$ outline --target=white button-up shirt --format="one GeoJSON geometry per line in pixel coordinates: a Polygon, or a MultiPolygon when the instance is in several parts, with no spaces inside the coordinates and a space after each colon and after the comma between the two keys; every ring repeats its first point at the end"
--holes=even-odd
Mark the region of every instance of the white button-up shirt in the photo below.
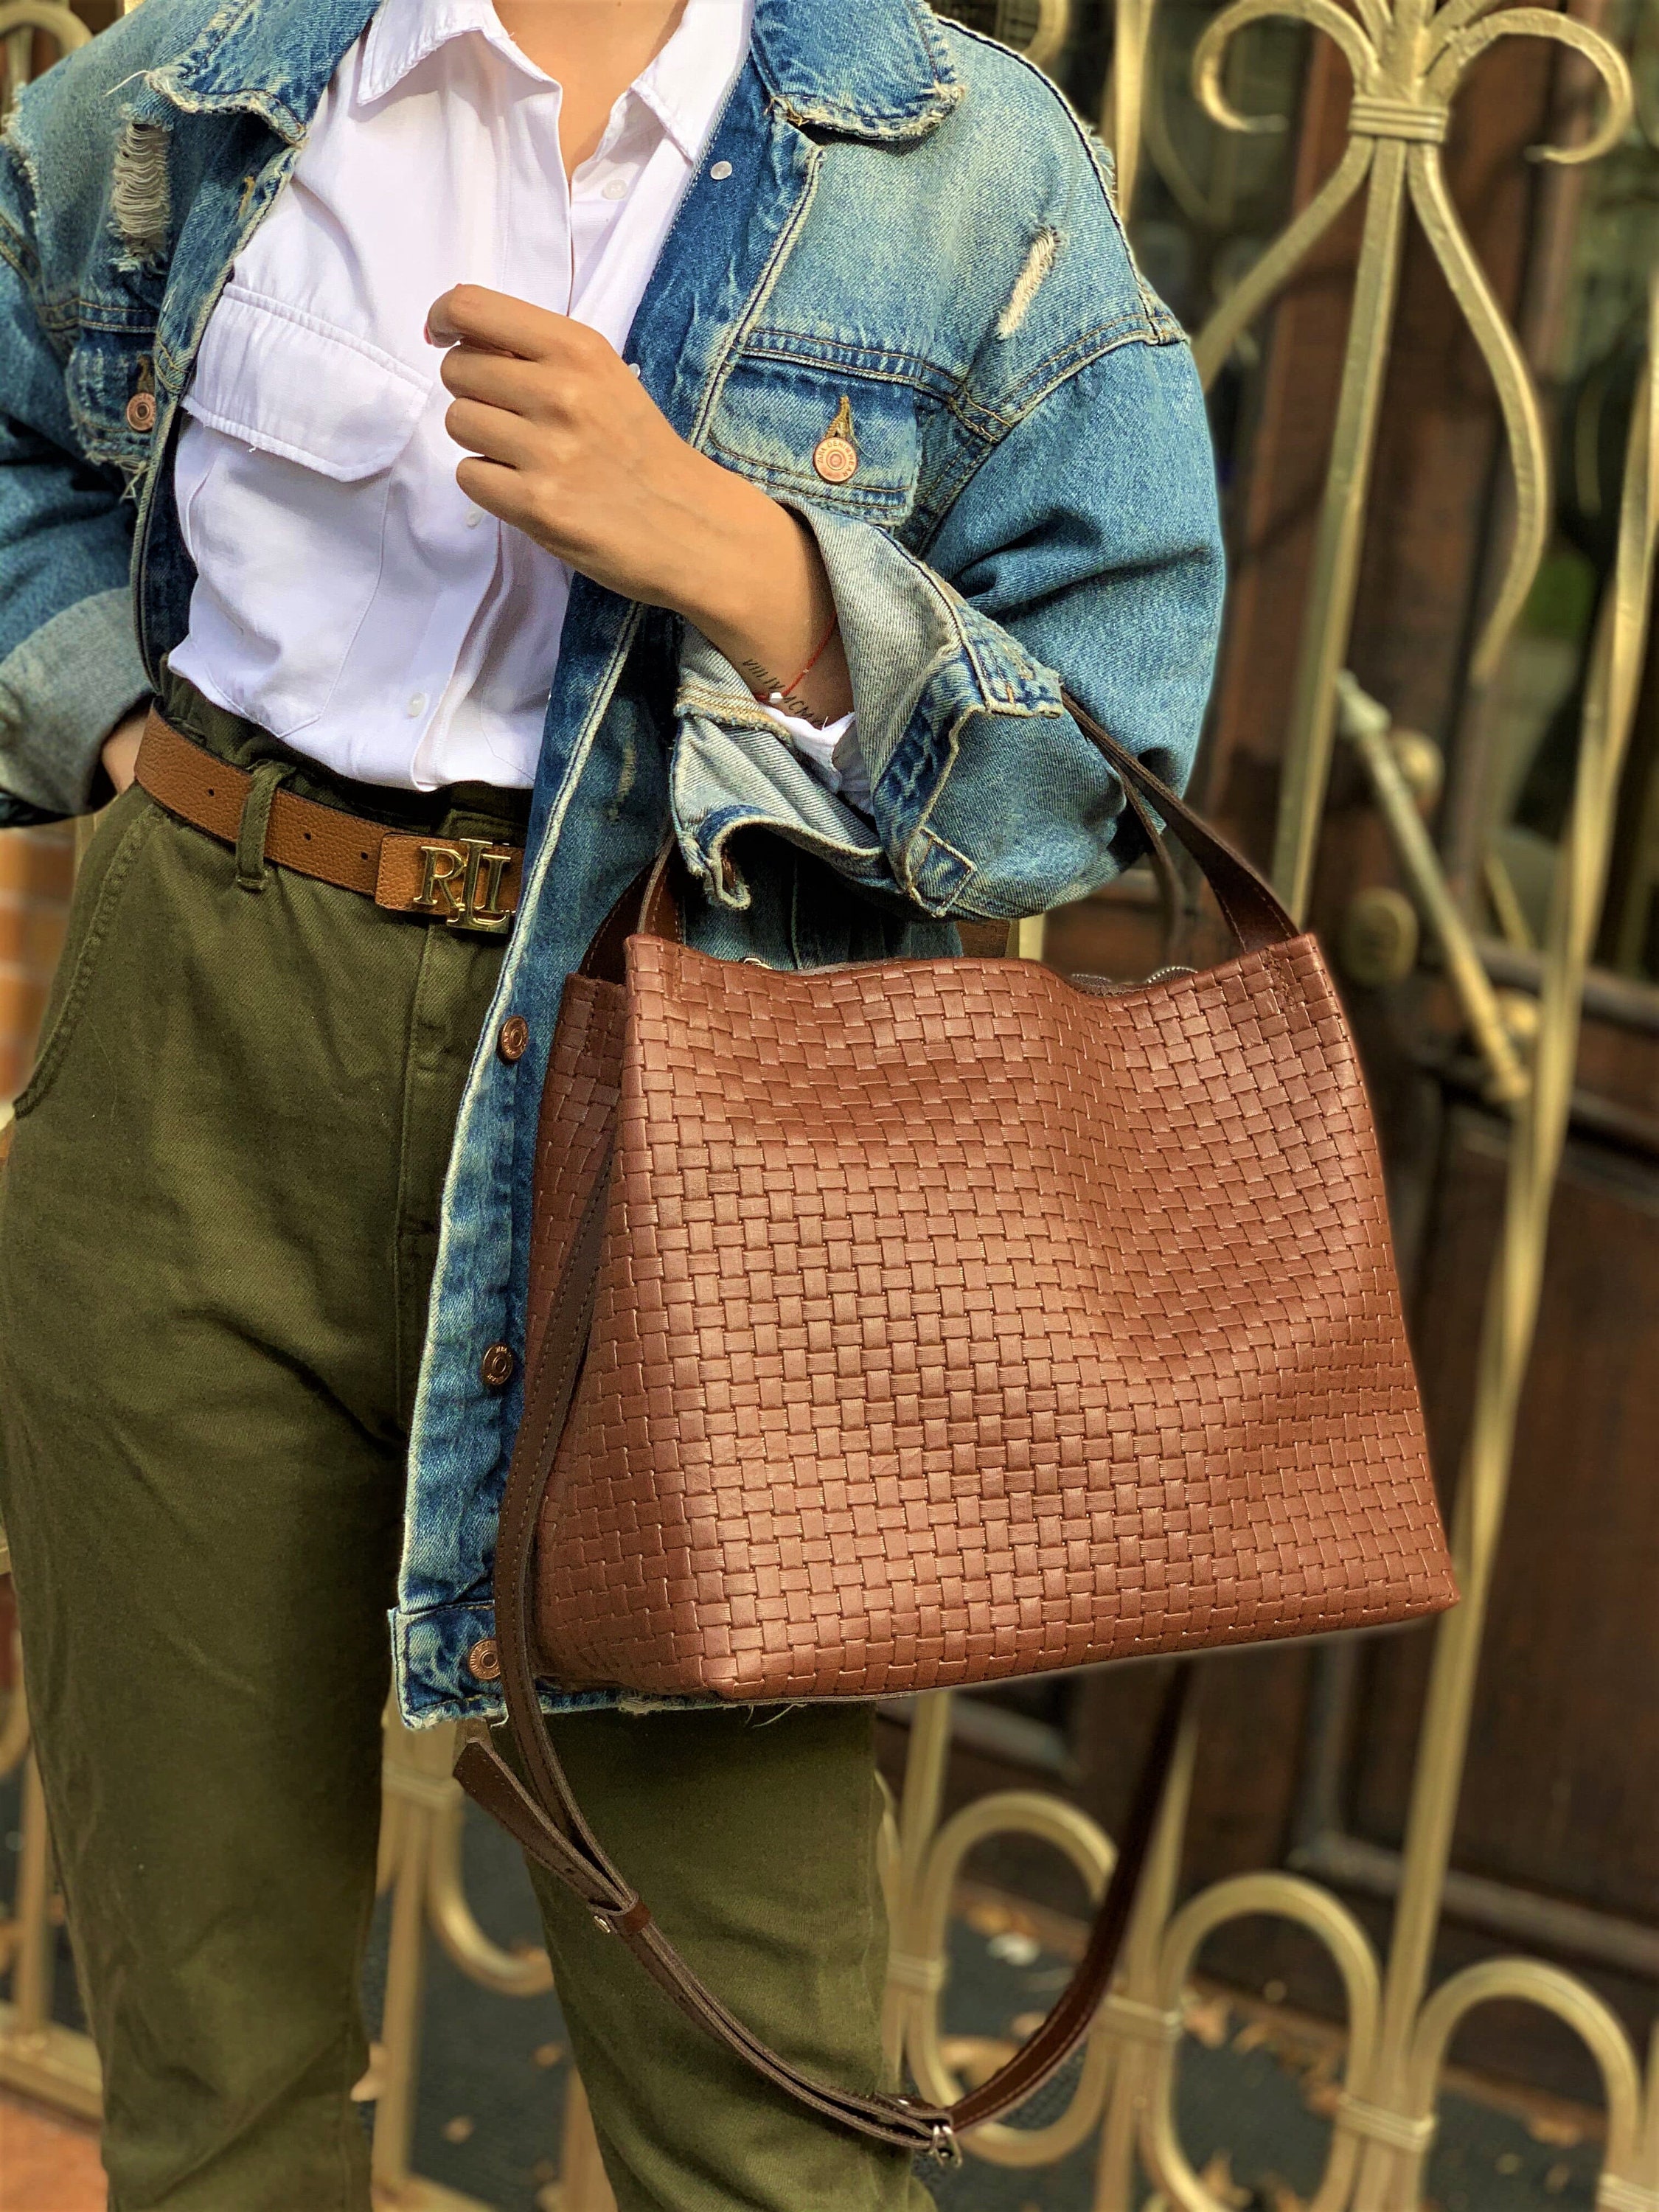
{"type": "MultiPolygon", "coordinates": [[[[287,187],[236,263],[204,332],[177,451],[176,493],[184,538],[198,572],[186,635],[170,662],[206,695],[341,774],[360,781],[426,789],[470,778],[518,787],[532,783],[571,578],[565,563],[468,501],[454,481],[460,451],[443,427],[450,398],[423,332],[427,307],[456,282],[475,282],[580,319],[622,349],[660,248],[747,52],[752,0],[689,0],[675,34],[615,106],[599,150],[567,180],[559,143],[560,87],[511,41],[488,0],[386,0],[328,85],[287,187]]],[[[801,728],[806,750],[825,757],[836,734],[801,728]]]]}

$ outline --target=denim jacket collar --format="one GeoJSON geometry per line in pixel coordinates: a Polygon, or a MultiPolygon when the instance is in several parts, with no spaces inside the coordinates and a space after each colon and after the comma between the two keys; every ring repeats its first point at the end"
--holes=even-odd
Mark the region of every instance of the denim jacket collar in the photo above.
{"type": "Polygon", "coordinates": [[[279,33],[269,0],[228,0],[191,46],[147,78],[149,89],[187,112],[241,109],[258,114],[291,146],[302,141],[324,92],[340,60],[374,15],[378,0],[313,0],[311,5],[283,10],[279,33]]]}
{"type": "MultiPolygon", "coordinates": [[[[768,91],[795,124],[848,137],[889,141],[924,137],[957,105],[963,89],[927,0],[757,0],[753,39],[755,64],[768,91]]],[[[283,10],[278,40],[269,0],[228,0],[189,49],[149,77],[149,88],[186,112],[240,108],[259,113],[290,145],[300,143],[338,61],[374,14],[375,0],[315,0],[305,9],[283,10]]]]}
{"type": "Polygon", "coordinates": [[[888,0],[879,11],[866,0],[757,0],[751,47],[761,78],[794,123],[853,137],[887,141],[921,138],[933,130],[958,102],[963,91],[942,33],[925,0],[888,0]]]}

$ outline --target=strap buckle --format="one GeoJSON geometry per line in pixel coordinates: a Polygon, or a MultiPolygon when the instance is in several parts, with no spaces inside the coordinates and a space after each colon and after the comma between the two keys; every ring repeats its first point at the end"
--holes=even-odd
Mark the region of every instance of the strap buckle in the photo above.
{"type": "Polygon", "coordinates": [[[964,2152],[956,2136],[953,2120],[950,2113],[937,2108],[918,2107],[918,2100],[902,2094],[891,2100],[896,2106],[928,2124],[931,2138],[927,2154],[940,2165],[956,2168],[964,2164],[964,2152]]]}
{"type": "Polygon", "coordinates": [[[937,2119],[933,2124],[931,2146],[928,2155],[939,2164],[948,2168],[960,2167],[964,2162],[964,2152],[956,2136],[953,2125],[948,2118],[937,2119]]]}

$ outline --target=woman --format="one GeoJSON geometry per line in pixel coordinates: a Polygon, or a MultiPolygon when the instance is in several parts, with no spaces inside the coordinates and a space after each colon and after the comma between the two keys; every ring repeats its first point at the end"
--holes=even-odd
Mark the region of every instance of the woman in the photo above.
{"type": "MultiPolygon", "coordinates": [[[[0,823],[107,810],[78,888],[70,941],[0,1194],[0,1469],[46,1790],[106,2094],[106,2160],[120,2212],[360,2212],[367,2201],[357,1976],[374,1882],[379,1720],[390,1668],[410,1725],[500,1715],[489,1596],[495,1514],[519,1413],[534,1115],[562,982],[618,893],[672,832],[700,894],[689,927],[703,950],[785,966],[952,949],[958,920],[1007,920],[1083,894],[1134,853],[1118,785],[1063,708],[1057,678],[1173,782],[1188,769],[1212,664],[1221,580],[1209,448],[1189,354],[1124,248],[1102,153],[1037,72],[904,0],[150,0],[23,97],[0,169],[0,823]]],[[[594,1822],[703,1977],[797,2063],[860,2086],[876,2080],[884,1944],[869,1713],[639,1713],[548,1688],[550,1725],[594,1822]]],[[[921,2206],[904,2164],[788,2106],[683,2022],[566,1898],[540,1894],[572,2039],[622,2212],[921,2206]]]]}

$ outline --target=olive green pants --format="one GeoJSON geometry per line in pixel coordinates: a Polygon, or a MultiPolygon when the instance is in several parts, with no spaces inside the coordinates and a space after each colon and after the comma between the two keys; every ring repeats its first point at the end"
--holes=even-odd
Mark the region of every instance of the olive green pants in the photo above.
{"type": "MultiPolygon", "coordinates": [[[[107,811],[83,870],[40,1058],[0,1179],[0,1509],[11,1541],[40,1754],[77,1960],[106,2080],[106,2161],[118,2212],[362,2212],[369,2202],[365,2136],[348,2094],[368,2063],[357,1990],[373,1898],[388,1634],[404,1489],[405,1448],[453,1119],[501,957],[499,942],[386,915],[357,895],[244,861],[133,789],[107,811]]],[[[874,1867],[877,1801],[868,1711],[836,1707],[759,1723],[740,1713],[568,1718],[555,1729],[590,1818],[696,1967],[769,2040],[849,2086],[874,2084],[886,1937],[874,1867]]],[[[550,1886],[540,1903],[572,2040],[622,2212],[915,2212],[927,2201],[905,2165],[799,2112],[693,2031],[574,1903],[550,1886]]],[[[447,836],[520,830],[510,798],[476,787],[427,799],[364,791],[295,764],[289,788],[447,836]]],[[[177,686],[171,716],[243,767],[292,755],[177,686]]]]}

